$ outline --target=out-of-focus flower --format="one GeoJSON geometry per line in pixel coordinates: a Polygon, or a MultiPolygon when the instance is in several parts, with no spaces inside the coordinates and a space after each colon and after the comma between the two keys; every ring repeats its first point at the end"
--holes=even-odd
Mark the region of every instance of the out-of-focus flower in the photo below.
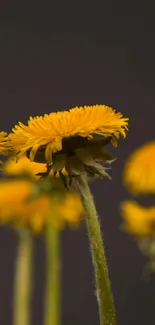
{"type": "MultiPolygon", "coordinates": [[[[25,155],[23,156],[17,160],[14,158],[9,158],[3,165],[2,169],[3,173],[10,175],[28,175],[32,177],[32,178],[39,179],[41,175],[47,173],[47,164],[45,163],[40,163],[32,161],[31,163],[30,159],[26,156],[25,155]]],[[[49,171],[49,176],[53,176],[53,170],[49,171]]],[[[62,171],[64,175],[67,175],[66,171],[63,169],[62,171]]],[[[57,172],[56,176],[58,177],[59,175],[57,172]]]]}
{"type": "MultiPolygon", "coordinates": [[[[0,221],[4,223],[8,222],[17,226],[29,227],[36,232],[41,232],[45,227],[50,225],[59,228],[64,227],[66,222],[74,225],[80,222],[83,212],[82,204],[79,195],[75,192],[62,191],[61,197],[57,197],[57,193],[59,196],[59,188],[52,187],[52,193],[41,192],[43,191],[38,192],[39,183],[37,174],[46,171],[46,164],[41,163],[31,162],[25,155],[17,161],[10,159],[3,165],[3,172],[10,175],[16,175],[25,174],[30,176],[30,179],[24,179],[2,180],[0,183],[0,221]],[[55,210],[56,213],[51,218],[50,213],[50,209],[55,210]],[[39,193],[33,199],[33,192],[39,193]]],[[[58,184],[59,180],[57,180],[58,184]]]]}
{"type": "Polygon", "coordinates": [[[39,176],[37,177],[37,174],[46,172],[47,168],[46,169],[46,164],[42,163],[32,162],[26,156],[22,156],[19,160],[16,161],[15,159],[8,159],[3,165],[3,169],[2,167],[3,172],[7,174],[12,175],[26,174],[31,176],[34,177],[39,178],[39,176]]]}
{"type": "Polygon", "coordinates": [[[149,207],[144,207],[138,204],[137,202],[133,201],[123,201],[121,205],[121,213],[124,220],[124,222],[122,226],[123,229],[131,234],[136,237],[140,237],[155,236],[155,206],[149,207]]]}
{"type": "Polygon", "coordinates": [[[85,173],[89,173],[91,176],[95,174],[102,176],[107,176],[105,169],[101,164],[112,160],[111,156],[107,153],[102,151],[101,147],[110,141],[114,144],[116,144],[116,140],[121,136],[125,137],[128,124],[128,118],[123,118],[122,113],[117,113],[110,107],[103,105],[76,107],[68,111],[53,113],[51,114],[33,118],[31,116],[27,126],[21,123],[13,128],[13,132],[9,136],[13,155],[20,157],[26,153],[31,161],[46,162],[49,167],[49,171],[52,169],[55,175],[58,171],[62,177],[62,171],[65,167],[67,174],[70,178],[85,173]],[[93,135],[99,135],[104,137],[104,139],[95,139],[93,135]]]}
{"type": "Polygon", "coordinates": [[[12,224],[18,227],[29,227],[36,231],[42,229],[43,225],[48,214],[49,208],[49,200],[47,196],[41,196],[34,200],[28,200],[30,196],[33,189],[33,186],[31,182],[23,180],[12,180],[10,181],[4,180],[0,182],[0,219],[1,223],[7,223],[12,224]]]}
{"type": "MultiPolygon", "coordinates": [[[[155,271],[155,206],[148,207],[144,207],[139,204],[135,201],[130,200],[121,203],[121,212],[124,222],[121,228],[122,228],[136,238],[138,246],[141,252],[148,257],[149,260],[147,266],[146,264],[145,272],[155,271]]],[[[123,176],[123,182],[126,188],[134,195],[146,195],[155,194],[155,141],[153,140],[143,145],[134,151],[129,157],[125,165],[123,176]]]]}
{"type": "Polygon", "coordinates": [[[0,223],[8,223],[13,225],[17,227],[24,227],[32,229],[35,232],[41,232],[45,227],[50,225],[60,229],[64,227],[66,222],[72,225],[78,224],[80,221],[82,216],[83,210],[79,195],[76,193],[68,192],[59,200],[55,200],[54,196],[49,197],[49,195],[43,194],[34,199],[30,199],[33,190],[34,184],[29,181],[25,180],[4,180],[0,182],[0,223]],[[50,209],[54,207],[55,212],[57,213],[50,217],[50,209]]]}
{"type": "Polygon", "coordinates": [[[133,195],[155,193],[155,141],[152,141],[145,144],[139,148],[134,151],[130,156],[126,163],[125,168],[123,175],[123,178],[124,184],[127,188],[133,195]]]}

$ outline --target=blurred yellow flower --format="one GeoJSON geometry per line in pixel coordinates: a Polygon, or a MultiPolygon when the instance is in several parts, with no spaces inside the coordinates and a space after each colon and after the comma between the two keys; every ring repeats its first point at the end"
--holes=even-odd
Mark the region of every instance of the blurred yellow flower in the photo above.
{"type": "Polygon", "coordinates": [[[0,182],[0,221],[3,223],[10,223],[18,227],[31,227],[35,230],[42,228],[42,222],[46,217],[48,213],[49,205],[49,201],[47,196],[38,197],[38,199],[32,201],[28,201],[29,196],[30,196],[33,189],[32,183],[28,181],[15,180],[7,181],[5,180],[0,182]]]}
{"type": "Polygon", "coordinates": [[[43,194],[32,200],[30,197],[32,193],[34,184],[29,181],[25,180],[2,180],[0,183],[0,219],[1,223],[8,223],[13,225],[17,227],[28,227],[37,233],[42,231],[45,227],[50,225],[56,227],[60,229],[64,227],[66,222],[74,225],[80,222],[82,216],[83,210],[79,195],[76,193],[68,192],[62,197],[61,201],[57,201],[53,198],[45,194],[43,194]],[[55,212],[52,219],[50,215],[50,208],[53,212],[53,206],[55,212]]]}
{"type": "Polygon", "coordinates": [[[140,194],[148,194],[155,193],[155,141],[152,141],[145,144],[139,148],[134,151],[130,156],[126,163],[123,175],[123,178],[124,184],[131,193],[135,195],[140,194]]]}
{"type": "MultiPolygon", "coordinates": [[[[74,225],[80,222],[83,211],[82,204],[79,195],[73,192],[64,192],[60,199],[56,201],[54,195],[41,194],[36,198],[32,200],[29,199],[34,190],[35,183],[34,183],[29,180],[2,180],[0,183],[0,221],[4,223],[8,222],[17,226],[30,227],[34,232],[39,232],[49,225],[60,228],[64,227],[66,222],[74,225]],[[50,209],[56,213],[49,220],[50,209]]],[[[13,159],[9,159],[3,166],[3,172],[12,175],[27,174],[37,179],[36,174],[42,172],[46,172],[46,164],[31,162],[25,155],[17,161],[13,159]]]]}
{"type": "MultiPolygon", "coordinates": [[[[7,174],[12,175],[16,175],[23,174],[28,175],[37,179],[41,178],[40,177],[40,176],[36,174],[42,173],[46,173],[47,169],[47,167],[46,163],[38,163],[33,161],[31,162],[28,158],[26,155],[23,156],[17,160],[13,158],[10,158],[3,164],[2,171],[7,174]]],[[[52,169],[49,173],[49,175],[53,176],[53,171],[52,169]]],[[[63,168],[63,171],[62,171],[64,175],[67,175],[66,171],[63,168]]],[[[57,172],[57,177],[59,176],[57,172]]]]}
{"type": "Polygon", "coordinates": [[[27,174],[31,176],[37,176],[35,175],[41,172],[44,173],[47,169],[46,164],[34,162],[31,162],[26,156],[22,156],[19,160],[16,161],[15,159],[8,159],[3,165],[3,171],[4,173],[12,175],[27,174]]]}
{"type": "Polygon", "coordinates": [[[7,141],[7,137],[8,137],[6,132],[1,131],[0,134],[0,155],[7,155],[9,147],[9,142],[7,141]]]}
{"type": "Polygon", "coordinates": [[[122,226],[123,229],[136,237],[138,237],[155,236],[155,206],[151,207],[144,207],[138,204],[137,202],[133,201],[123,201],[121,205],[121,213],[124,220],[124,222],[122,226]]]}
{"type": "Polygon", "coordinates": [[[19,156],[23,155],[30,149],[30,160],[33,161],[38,150],[41,146],[45,146],[45,157],[48,164],[52,163],[52,153],[63,150],[63,140],[67,138],[78,137],[91,139],[93,135],[97,134],[106,137],[112,137],[118,139],[121,135],[125,138],[128,124],[128,118],[123,118],[122,113],[117,113],[110,107],[103,105],[96,105],[92,106],[76,107],[68,111],[46,114],[43,116],[32,118],[31,116],[27,126],[20,122],[13,128],[12,132],[9,136],[13,152],[19,156]]]}

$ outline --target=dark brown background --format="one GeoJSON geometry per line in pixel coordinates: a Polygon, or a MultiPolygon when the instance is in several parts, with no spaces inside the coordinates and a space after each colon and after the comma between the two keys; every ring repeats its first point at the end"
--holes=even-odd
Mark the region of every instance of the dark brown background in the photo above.
{"type": "MultiPolygon", "coordinates": [[[[113,180],[104,182],[97,180],[91,185],[102,222],[110,275],[118,313],[119,325],[155,325],[155,279],[153,275],[148,282],[140,276],[146,261],[139,252],[132,238],[118,230],[121,220],[119,212],[119,202],[130,195],[122,188],[121,179],[121,173],[124,162],[130,151],[147,140],[154,138],[155,113],[155,43],[154,30],[155,26],[154,17],[155,7],[148,1],[143,5],[141,1],[113,2],[109,1],[85,2],[59,2],[39,2],[5,1],[0,7],[0,128],[10,131],[12,126],[19,120],[26,122],[30,115],[38,115],[57,110],[63,110],[78,105],[102,103],[112,106],[130,118],[130,131],[127,139],[119,143],[119,148],[112,151],[118,156],[118,160],[113,164],[112,174],[113,180]]],[[[94,279],[86,232],[84,226],[78,231],[72,231],[66,230],[62,235],[63,282],[62,325],[99,325],[97,313],[96,300],[94,293],[94,279]]],[[[15,234],[8,228],[0,228],[0,325],[11,325],[12,309],[12,295],[13,267],[17,242],[15,234]]],[[[43,325],[43,307],[44,253],[43,238],[37,238],[35,244],[36,249],[34,282],[33,313],[32,325],[43,325]]]]}

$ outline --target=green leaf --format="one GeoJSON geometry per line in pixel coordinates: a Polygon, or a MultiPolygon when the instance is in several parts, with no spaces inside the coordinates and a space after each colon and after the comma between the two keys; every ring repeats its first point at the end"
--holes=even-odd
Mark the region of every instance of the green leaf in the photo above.
{"type": "Polygon", "coordinates": [[[110,175],[105,171],[104,167],[100,166],[100,170],[99,168],[96,168],[91,166],[87,166],[85,167],[88,177],[95,177],[93,176],[97,175],[101,177],[107,177],[107,178],[111,179],[110,175]]]}
{"type": "Polygon", "coordinates": [[[56,154],[54,158],[53,156],[53,161],[52,168],[54,171],[58,171],[63,170],[61,169],[65,166],[66,162],[66,154],[56,154]]]}
{"type": "Polygon", "coordinates": [[[111,155],[111,154],[106,151],[104,151],[101,147],[97,147],[93,146],[95,147],[87,147],[87,148],[93,159],[97,162],[111,162],[116,159],[111,155]]]}
{"type": "Polygon", "coordinates": [[[73,175],[77,175],[84,174],[85,172],[84,166],[82,162],[74,155],[75,156],[69,156],[67,159],[66,166],[66,170],[69,174],[70,175],[75,176],[73,175]]]}
{"type": "Polygon", "coordinates": [[[87,149],[80,148],[75,151],[75,152],[78,157],[85,165],[93,167],[96,169],[102,169],[102,165],[94,160],[93,158],[87,149]]]}
{"type": "Polygon", "coordinates": [[[105,162],[111,163],[115,161],[117,158],[113,157],[109,152],[102,150],[103,157],[105,158],[105,162]]]}
{"type": "Polygon", "coordinates": [[[59,174],[61,179],[63,183],[65,188],[68,190],[69,190],[69,183],[68,185],[69,181],[68,183],[68,177],[66,177],[60,170],[59,174]]]}
{"type": "Polygon", "coordinates": [[[96,147],[91,146],[87,147],[87,148],[93,159],[97,162],[106,162],[110,163],[114,161],[117,158],[115,158],[108,152],[102,149],[103,148],[98,146],[96,147]]]}
{"type": "Polygon", "coordinates": [[[91,174],[93,175],[96,174],[102,177],[109,177],[107,178],[111,179],[110,175],[106,172],[106,168],[101,165],[101,163],[96,162],[91,155],[87,149],[80,148],[75,151],[76,154],[79,158],[84,164],[85,165],[85,169],[91,174]]]}
{"type": "Polygon", "coordinates": [[[94,177],[96,173],[96,170],[92,167],[85,165],[85,169],[88,177],[94,177]]]}
{"type": "Polygon", "coordinates": [[[81,148],[79,148],[75,150],[75,153],[76,155],[85,165],[90,166],[95,166],[96,164],[96,163],[91,155],[87,149],[81,148]]]}
{"type": "Polygon", "coordinates": [[[101,169],[97,169],[97,174],[102,177],[108,177],[106,178],[111,179],[111,177],[105,170],[103,166],[101,169]]]}

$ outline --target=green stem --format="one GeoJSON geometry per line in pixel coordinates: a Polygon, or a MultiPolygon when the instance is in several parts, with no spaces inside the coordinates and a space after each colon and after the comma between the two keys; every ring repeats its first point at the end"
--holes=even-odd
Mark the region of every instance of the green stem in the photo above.
{"type": "Polygon", "coordinates": [[[59,249],[59,230],[55,229],[55,228],[49,225],[46,230],[46,257],[47,261],[46,268],[47,266],[46,283],[45,308],[45,325],[60,325],[60,270],[59,249]]]}
{"type": "Polygon", "coordinates": [[[95,206],[94,201],[85,177],[81,175],[77,177],[77,184],[80,192],[81,198],[86,214],[86,222],[89,238],[92,257],[95,273],[97,292],[97,297],[99,308],[100,325],[115,325],[117,324],[114,304],[110,281],[109,279],[108,272],[107,264],[105,255],[103,242],[100,227],[100,225],[95,206]]]}
{"type": "Polygon", "coordinates": [[[29,231],[24,229],[22,229],[18,231],[19,235],[19,240],[17,256],[15,269],[14,292],[14,304],[13,325],[30,325],[30,312],[31,294],[31,290],[32,282],[31,284],[32,266],[32,237],[29,231]]]}

